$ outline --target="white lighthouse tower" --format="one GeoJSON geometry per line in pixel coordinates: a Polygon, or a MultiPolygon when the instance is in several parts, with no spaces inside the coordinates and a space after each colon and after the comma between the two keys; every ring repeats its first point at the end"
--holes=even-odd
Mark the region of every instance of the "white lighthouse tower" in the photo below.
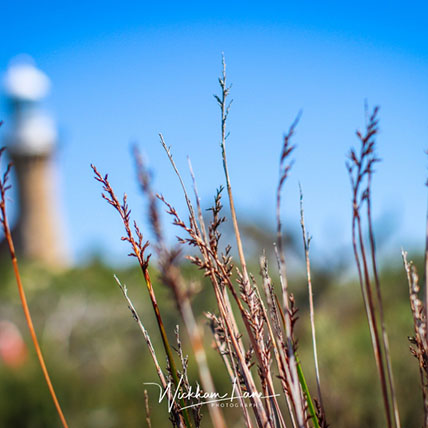
{"type": "Polygon", "coordinates": [[[27,60],[23,62],[16,62],[9,67],[5,77],[5,88],[7,100],[10,110],[10,115],[7,123],[6,144],[16,172],[19,196],[19,218],[14,230],[18,256],[30,261],[38,262],[50,267],[64,267],[69,263],[58,206],[55,171],[53,163],[53,156],[56,150],[57,136],[56,127],[51,117],[42,110],[40,102],[48,93],[50,86],[50,81],[46,75],[27,60]]]}

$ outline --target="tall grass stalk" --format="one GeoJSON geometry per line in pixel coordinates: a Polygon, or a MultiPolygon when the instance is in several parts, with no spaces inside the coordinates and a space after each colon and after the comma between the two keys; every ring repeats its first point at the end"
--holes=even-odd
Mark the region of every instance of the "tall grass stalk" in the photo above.
{"type": "MultiPolygon", "coordinates": [[[[159,196],[160,200],[164,202],[167,207],[167,213],[171,215],[174,219],[174,224],[182,228],[188,233],[191,238],[186,240],[181,240],[181,242],[198,247],[205,262],[205,265],[199,258],[195,258],[191,261],[200,267],[205,268],[213,286],[222,319],[226,327],[224,331],[228,340],[229,353],[231,356],[231,365],[234,371],[234,382],[241,378],[238,367],[242,367],[243,381],[248,389],[255,392],[255,384],[251,373],[245,363],[245,351],[242,344],[241,338],[227,292],[228,288],[232,293],[239,306],[240,303],[224,265],[219,259],[217,251],[219,236],[216,236],[216,230],[220,224],[214,219],[210,227],[211,231],[209,239],[205,231],[204,221],[200,215],[198,221],[192,204],[187,192],[186,187],[179,171],[176,166],[169,147],[166,144],[162,135],[160,133],[160,141],[177,176],[180,182],[189,212],[189,227],[180,219],[175,209],[169,204],[165,200],[162,196],[159,196]],[[226,279],[225,283],[220,280],[226,279]],[[232,347],[234,352],[233,356],[232,347]]],[[[266,422],[266,416],[262,407],[261,400],[257,397],[251,397],[252,404],[258,410],[255,414],[257,420],[266,422]]],[[[241,397],[243,392],[240,383],[238,382],[238,389],[241,397]]],[[[246,422],[247,426],[251,426],[250,420],[246,417],[246,422]]]]}
{"type": "MultiPolygon", "coordinates": [[[[176,305],[187,331],[198,368],[202,386],[205,391],[215,391],[215,387],[209,367],[205,350],[203,344],[203,339],[193,311],[189,295],[189,290],[186,290],[185,282],[178,267],[174,265],[175,260],[179,254],[179,250],[175,249],[169,250],[166,245],[161,225],[158,207],[158,201],[152,189],[150,174],[146,167],[143,158],[135,145],[133,152],[136,164],[138,180],[142,191],[148,200],[149,206],[149,218],[156,241],[154,248],[158,259],[162,282],[172,290],[174,301],[176,305]]],[[[209,406],[208,410],[214,426],[220,428],[226,428],[226,426],[222,412],[218,406],[209,406]]]]}
{"type": "MultiPolygon", "coordinates": [[[[171,348],[162,318],[148,269],[148,263],[151,255],[145,256],[145,251],[149,244],[143,241],[143,236],[134,220],[134,233],[132,232],[130,224],[130,211],[128,207],[127,198],[125,193],[122,203],[120,203],[111,186],[108,179],[108,175],[102,176],[94,165],[91,165],[97,181],[101,183],[103,187],[103,191],[102,196],[109,204],[113,206],[120,216],[125,229],[125,235],[121,239],[127,242],[131,245],[132,251],[129,255],[137,258],[142,271],[159,329],[170,369],[170,373],[174,382],[176,388],[178,388],[180,383],[176,366],[171,348]]],[[[181,397],[180,404],[184,410],[178,414],[182,417],[186,427],[192,428],[193,424],[190,420],[185,401],[181,397]]]]}
{"type": "Polygon", "coordinates": [[[390,359],[390,353],[384,319],[382,298],[377,270],[375,248],[375,241],[371,218],[371,182],[374,165],[379,161],[375,153],[375,138],[378,132],[378,121],[377,117],[379,108],[375,107],[367,122],[365,133],[355,132],[360,143],[359,152],[352,148],[349,155],[350,162],[346,162],[352,189],[352,205],[353,209],[352,222],[352,235],[354,254],[366,313],[370,330],[374,354],[380,380],[385,413],[388,428],[394,427],[399,428],[400,423],[390,359]],[[369,256],[368,257],[363,231],[361,209],[366,204],[367,213],[369,248],[369,256]],[[375,291],[373,288],[368,261],[370,256],[372,271],[375,278],[375,291]],[[379,323],[380,325],[381,337],[379,331],[379,323]]]}
{"type": "Polygon", "coordinates": [[[312,340],[312,346],[314,358],[315,372],[318,396],[321,411],[324,415],[325,411],[322,396],[320,378],[317,346],[315,320],[315,314],[313,298],[311,267],[309,253],[311,238],[307,233],[304,217],[303,194],[301,186],[299,186],[300,194],[300,221],[302,232],[305,260],[307,278],[309,305],[312,340]]]}
{"type": "MultiPolygon", "coordinates": [[[[18,265],[18,262],[6,212],[6,193],[12,187],[8,184],[9,178],[9,174],[11,170],[12,164],[9,163],[3,176],[0,180],[0,221],[8,247],[12,262],[13,269],[18,290],[27,325],[29,329],[30,333],[38,359],[41,368],[53,402],[62,424],[64,428],[69,428],[62,410],[49,375],[44,359],[34,327],[26,296],[21,277],[18,265]]],[[[5,150],[5,147],[0,149],[0,161],[5,150]]]]}

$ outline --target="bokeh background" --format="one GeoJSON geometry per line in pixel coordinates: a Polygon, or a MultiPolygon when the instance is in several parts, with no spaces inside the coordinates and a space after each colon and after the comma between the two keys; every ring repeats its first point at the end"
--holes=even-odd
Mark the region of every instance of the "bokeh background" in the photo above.
{"type": "MultiPolygon", "coordinates": [[[[158,134],[162,132],[188,184],[187,155],[191,159],[203,205],[208,208],[217,187],[224,183],[220,153],[220,112],[212,95],[219,91],[217,80],[224,51],[234,101],[229,118],[228,152],[232,183],[238,209],[257,274],[257,256],[273,242],[275,194],[282,137],[301,109],[303,113],[295,138],[295,163],[284,194],[284,221],[290,238],[289,253],[294,290],[301,306],[301,356],[311,368],[303,270],[299,230],[299,181],[303,187],[307,225],[312,237],[312,254],[320,340],[320,360],[331,425],[382,427],[381,403],[373,379],[375,368],[352,262],[351,231],[351,197],[345,162],[350,147],[356,143],[355,129],[364,127],[364,104],[380,106],[380,132],[377,148],[382,162],[378,164],[374,184],[374,215],[396,374],[405,427],[420,423],[421,407],[416,364],[408,353],[407,336],[413,334],[399,249],[406,247],[416,261],[423,252],[426,209],[426,154],[428,134],[428,8],[424,2],[357,2],[233,2],[226,4],[210,2],[82,2],[13,1],[2,5],[0,73],[5,74],[11,60],[18,55],[28,54],[51,79],[52,89],[42,106],[54,117],[60,133],[55,158],[58,172],[57,195],[65,226],[63,239],[73,259],[70,269],[55,273],[36,263],[23,263],[24,280],[51,371],[73,426],[92,427],[141,426],[144,422],[143,381],[155,381],[145,347],[112,279],[113,272],[122,274],[144,315],[144,321],[156,340],[156,331],[142,284],[125,244],[120,241],[122,223],[103,200],[89,165],[94,162],[102,172],[108,172],[117,193],[127,192],[134,217],[150,240],[146,207],[137,185],[130,145],[136,142],[152,167],[155,188],[184,215],[186,206],[177,181],[160,144],[158,134]]],[[[0,360],[0,426],[29,427],[57,426],[57,420],[36,365],[6,257],[2,261],[0,322],[12,322],[28,347],[16,367],[0,360]]],[[[204,323],[202,311],[213,307],[212,295],[202,282],[198,303],[201,327],[204,323]]],[[[0,140],[8,131],[10,113],[3,90],[0,106],[0,140]]],[[[159,286],[172,332],[178,318],[167,291],[159,286]]],[[[13,224],[19,216],[16,185],[11,195],[10,214],[13,224]]],[[[153,398],[153,413],[159,427],[166,422],[165,412],[153,398]]],[[[171,244],[175,243],[175,231],[166,215],[164,221],[171,244]]],[[[198,274],[185,267],[189,281],[202,281],[198,274]]],[[[222,367],[217,355],[210,355],[212,367],[222,367]]],[[[218,380],[220,389],[228,389],[226,377],[218,380]]],[[[225,243],[230,237],[230,230],[225,226],[225,243]]],[[[240,426],[235,414],[230,426],[240,426]]]]}

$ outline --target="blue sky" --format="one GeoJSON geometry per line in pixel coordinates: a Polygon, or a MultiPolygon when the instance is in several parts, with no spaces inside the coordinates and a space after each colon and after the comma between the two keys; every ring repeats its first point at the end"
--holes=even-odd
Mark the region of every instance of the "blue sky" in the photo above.
{"type": "MultiPolygon", "coordinates": [[[[186,156],[190,155],[204,206],[208,206],[216,188],[223,180],[219,146],[219,112],[212,94],[218,91],[217,78],[221,69],[221,52],[225,53],[234,102],[230,116],[228,150],[232,181],[240,217],[274,220],[274,195],[278,177],[278,159],[283,135],[300,109],[304,112],[296,134],[295,164],[284,194],[284,223],[291,228],[298,228],[298,181],[303,185],[308,226],[313,236],[313,252],[320,257],[350,250],[350,188],[344,163],[349,147],[357,142],[353,132],[364,123],[364,100],[381,106],[378,153],[382,160],[374,181],[375,215],[380,230],[389,236],[387,252],[398,257],[401,245],[422,249],[425,229],[427,160],[423,152],[428,146],[428,6],[423,2],[412,2],[411,7],[399,2],[359,2],[351,5],[346,2],[165,2],[43,2],[15,1],[2,4],[0,72],[4,72],[10,59],[21,53],[29,53],[52,80],[52,92],[45,104],[56,118],[61,134],[59,157],[61,190],[70,246],[77,262],[95,250],[102,251],[111,260],[123,260],[127,250],[120,240],[121,226],[113,211],[99,197],[99,186],[93,181],[89,163],[95,163],[102,172],[108,172],[118,193],[127,192],[136,220],[144,217],[144,204],[138,192],[129,143],[136,141],[147,157],[155,173],[155,187],[184,214],[184,205],[179,187],[159,143],[158,132],[163,133],[184,176],[188,178],[186,156]]],[[[1,105],[0,116],[7,122],[6,112],[1,105]]]]}

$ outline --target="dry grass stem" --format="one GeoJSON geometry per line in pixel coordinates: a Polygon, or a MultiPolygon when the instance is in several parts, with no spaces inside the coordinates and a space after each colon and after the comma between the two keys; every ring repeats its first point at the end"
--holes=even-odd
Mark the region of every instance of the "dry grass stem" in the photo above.
{"type": "MultiPolygon", "coordinates": [[[[103,188],[102,196],[109,204],[113,206],[118,213],[121,219],[125,229],[125,235],[121,239],[130,244],[132,250],[129,256],[136,257],[138,261],[143,274],[157,322],[168,361],[172,378],[176,389],[179,385],[178,374],[172,352],[161,315],[148,269],[148,264],[150,255],[145,256],[145,251],[149,245],[148,241],[144,242],[142,233],[134,220],[133,227],[134,231],[133,233],[130,224],[130,211],[128,206],[126,193],[123,197],[122,203],[120,203],[108,180],[108,175],[102,176],[94,165],[90,165],[95,175],[95,179],[102,184],[103,188]]],[[[183,418],[186,427],[194,427],[185,409],[179,416],[183,418]]],[[[183,409],[187,406],[182,398],[179,403],[183,409]]]]}
{"type": "Polygon", "coordinates": [[[150,415],[149,399],[147,390],[144,390],[145,405],[146,415],[146,423],[148,428],[150,428],[152,427],[150,415]]]}
{"type": "MultiPolygon", "coordinates": [[[[173,396],[171,391],[167,387],[167,381],[158,361],[156,354],[149,335],[142,322],[140,317],[137,312],[130,298],[129,298],[126,285],[122,285],[118,277],[114,274],[114,278],[118,285],[128,305],[128,309],[129,309],[133,318],[137,323],[142,333],[145,340],[150,353],[152,359],[154,363],[156,371],[161,382],[163,389],[167,391],[167,395],[169,400],[173,403],[173,396]]],[[[182,427],[186,426],[183,421],[179,414],[179,410],[177,405],[175,402],[172,411],[172,416],[177,426],[182,427]]],[[[149,420],[150,420],[150,416],[147,410],[148,408],[146,403],[146,413],[149,420]]]]}
{"type": "MultiPolygon", "coordinates": [[[[40,365],[51,396],[59,417],[64,428],[69,428],[58,400],[47,369],[34,327],[30,311],[28,305],[20,273],[11,232],[6,212],[6,193],[12,187],[8,184],[9,180],[9,174],[11,170],[12,164],[9,163],[3,176],[0,180],[0,220],[8,246],[12,262],[15,277],[25,317],[40,365]]],[[[5,147],[0,149],[0,160],[5,151],[5,147]]]]}
{"type": "MultiPolygon", "coordinates": [[[[276,195],[277,238],[277,243],[275,250],[280,278],[283,301],[283,317],[285,333],[285,341],[284,345],[287,350],[288,366],[286,373],[288,377],[287,383],[291,396],[290,398],[294,408],[297,423],[299,427],[307,426],[306,405],[299,378],[298,369],[298,363],[295,354],[295,344],[293,338],[293,328],[292,309],[290,305],[290,298],[292,298],[288,290],[288,285],[285,256],[283,244],[283,233],[281,219],[281,195],[284,184],[289,174],[292,164],[289,160],[289,156],[293,151],[295,147],[290,144],[292,136],[294,135],[296,127],[300,119],[301,114],[300,112],[290,127],[288,133],[285,135],[280,158],[279,171],[279,180],[276,195]]],[[[281,314],[281,308],[279,307],[279,311],[281,314]]],[[[316,419],[313,423],[317,424],[316,419]]]]}
{"type": "MultiPolygon", "coordinates": [[[[186,226],[184,222],[180,219],[175,209],[161,196],[158,197],[164,202],[168,209],[167,212],[174,217],[174,224],[182,228],[189,234],[190,238],[185,239],[181,239],[181,243],[185,243],[199,248],[204,260],[194,257],[189,257],[190,260],[200,268],[206,270],[206,275],[210,277],[212,282],[221,313],[227,328],[227,332],[233,345],[236,355],[241,367],[243,378],[247,388],[252,391],[256,391],[253,377],[246,364],[244,356],[245,352],[240,339],[242,335],[239,333],[234,316],[225,287],[226,286],[232,294],[242,314],[244,311],[243,307],[230,279],[230,268],[222,262],[229,260],[227,259],[220,260],[217,250],[217,239],[207,241],[207,236],[202,234],[200,229],[205,230],[205,228],[199,227],[192,204],[185,188],[184,183],[178,170],[175,165],[170,149],[166,145],[162,137],[161,142],[176,173],[180,181],[189,210],[190,218],[190,226],[186,226]]],[[[251,397],[257,410],[256,417],[259,421],[265,420],[266,416],[261,401],[258,396],[251,397]]],[[[243,317],[248,331],[249,329],[247,317],[243,317]]],[[[219,226],[220,222],[213,228],[215,229],[219,226]]],[[[204,220],[200,218],[202,225],[204,220]]]]}
{"type": "Polygon", "coordinates": [[[375,163],[380,162],[375,153],[375,138],[378,132],[378,122],[377,115],[379,110],[376,106],[368,120],[364,136],[360,131],[355,132],[361,144],[359,152],[352,148],[350,152],[347,167],[351,183],[353,199],[353,210],[352,233],[354,253],[366,312],[369,324],[375,358],[379,374],[387,424],[389,428],[393,426],[400,427],[400,423],[392,374],[387,336],[383,318],[383,312],[379,281],[377,271],[374,238],[371,222],[371,204],[370,200],[371,180],[375,163]],[[366,203],[369,231],[369,250],[375,282],[376,293],[375,294],[370,276],[367,252],[362,229],[361,208],[366,203]],[[382,340],[379,334],[379,322],[381,330],[382,340]]]}
{"type": "MultiPolygon", "coordinates": [[[[255,341],[245,310],[238,296],[230,279],[231,272],[227,262],[228,257],[220,259],[218,252],[216,240],[209,242],[205,241],[207,237],[202,234],[196,218],[195,213],[178,170],[174,168],[180,179],[185,196],[189,208],[190,220],[190,225],[186,226],[184,222],[179,217],[175,209],[161,196],[160,197],[167,207],[167,212],[174,217],[174,224],[186,231],[190,238],[180,239],[180,243],[190,245],[199,248],[202,259],[193,256],[188,258],[201,269],[205,270],[206,276],[210,277],[211,281],[213,285],[221,316],[224,322],[225,329],[227,336],[230,340],[236,360],[239,364],[239,372],[248,391],[256,391],[254,380],[245,359],[245,351],[240,339],[242,335],[239,332],[226,292],[226,288],[230,291],[241,312],[243,320],[252,343],[255,341]]],[[[263,404],[258,395],[251,395],[249,399],[253,402],[255,418],[260,426],[271,426],[263,404]]],[[[173,166],[175,166],[170,150],[163,141],[161,141],[173,166]]]]}
{"type": "Polygon", "coordinates": [[[134,320],[136,321],[142,333],[147,345],[158,375],[162,385],[165,390],[167,386],[167,383],[163,372],[158,361],[156,354],[149,335],[142,322],[140,317],[137,312],[130,298],[129,298],[127,289],[126,285],[122,285],[118,277],[114,274],[114,278],[118,285],[128,305],[128,307],[134,320]]]}
{"type": "Polygon", "coordinates": [[[231,217],[235,234],[237,246],[240,262],[244,277],[245,282],[249,282],[248,272],[241,238],[238,223],[234,202],[227,160],[226,147],[226,141],[229,135],[226,132],[226,126],[227,120],[233,100],[228,102],[227,98],[230,92],[231,86],[228,86],[227,81],[225,56],[222,54],[222,63],[223,67],[222,72],[222,76],[218,79],[221,90],[220,96],[214,95],[215,98],[221,110],[221,145],[223,164],[230,207],[231,217]]]}
{"type": "Polygon", "coordinates": [[[312,346],[314,357],[316,379],[319,402],[319,412],[318,419],[320,419],[320,415],[322,415],[322,419],[325,420],[325,412],[322,397],[320,379],[317,345],[316,337],[315,316],[313,297],[311,270],[309,252],[311,237],[307,234],[304,217],[303,194],[301,186],[300,186],[300,221],[301,225],[304,249],[307,279],[308,289],[309,304],[312,341],[312,346]]]}
{"type": "MultiPolygon", "coordinates": [[[[178,267],[174,263],[178,255],[179,251],[174,249],[170,251],[166,246],[162,231],[159,212],[157,204],[158,200],[155,195],[152,189],[150,175],[145,165],[142,157],[137,148],[138,147],[134,147],[134,157],[136,164],[139,184],[149,203],[149,217],[151,226],[157,241],[155,247],[158,258],[162,282],[172,290],[174,299],[186,329],[198,367],[202,386],[205,391],[215,391],[215,387],[208,364],[206,354],[203,345],[203,340],[201,332],[197,324],[190,301],[189,293],[186,289],[185,282],[178,267]]],[[[209,406],[208,409],[214,426],[220,428],[225,428],[226,426],[222,413],[219,407],[215,406],[209,406]]]]}

